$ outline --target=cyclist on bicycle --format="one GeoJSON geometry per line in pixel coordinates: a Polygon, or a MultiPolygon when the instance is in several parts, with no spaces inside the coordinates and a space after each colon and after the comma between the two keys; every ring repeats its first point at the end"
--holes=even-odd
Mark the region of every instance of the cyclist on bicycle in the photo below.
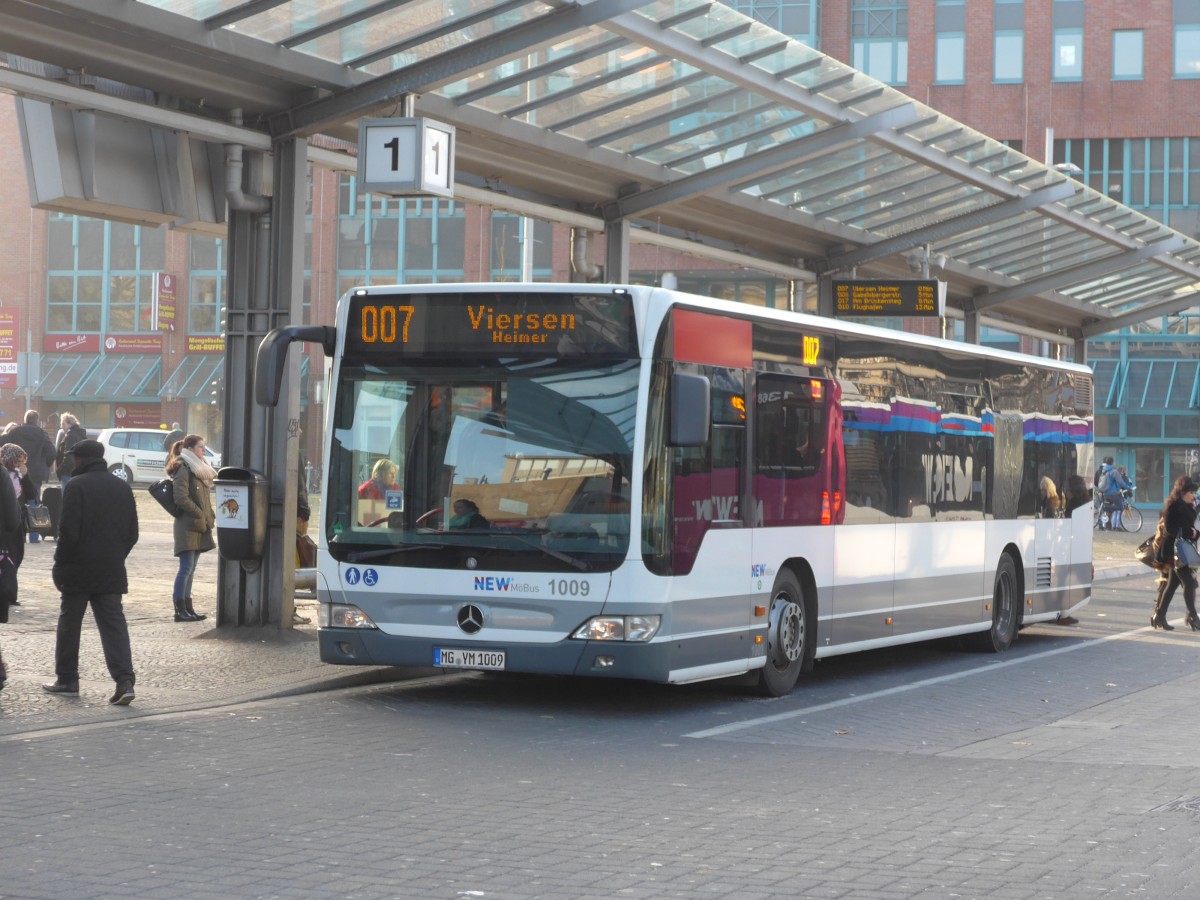
{"type": "Polygon", "coordinates": [[[1110,518],[1108,524],[1104,527],[1110,530],[1122,530],[1122,515],[1125,505],[1125,496],[1123,492],[1132,488],[1132,483],[1129,479],[1123,467],[1119,468],[1113,466],[1113,457],[1105,457],[1099,483],[1100,491],[1103,497],[1103,510],[1109,513],[1110,518]]]}

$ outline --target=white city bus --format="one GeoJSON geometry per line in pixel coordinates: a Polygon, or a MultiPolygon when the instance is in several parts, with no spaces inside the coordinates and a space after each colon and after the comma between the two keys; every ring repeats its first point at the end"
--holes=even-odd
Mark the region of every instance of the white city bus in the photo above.
{"type": "Polygon", "coordinates": [[[1007,650],[1022,625],[1060,619],[1089,600],[1091,579],[1092,390],[1087,367],[648,287],[547,284],[480,284],[360,288],[341,298],[336,327],[281,328],[264,338],[258,358],[258,401],[274,403],[288,342],[321,340],[333,356],[318,553],[319,645],[323,661],[601,676],[680,683],[755,673],[765,694],[782,695],[821,657],[957,635],[991,652],[1007,650]]]}

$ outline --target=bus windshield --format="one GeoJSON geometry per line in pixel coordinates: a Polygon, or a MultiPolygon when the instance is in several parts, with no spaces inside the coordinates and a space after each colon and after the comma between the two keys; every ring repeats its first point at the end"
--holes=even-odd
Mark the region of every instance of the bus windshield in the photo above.
{"type": "Polygon", "coordinates": [[[329,551],[338,559],[424,567],[507,569],[521,571],[598,571],[614,569],[626,552],[629,538],[632,443],[638,378],[637,359],[606,362],[514,359],[440,365],[343,365],[336,400],[324,518],[329,551]]]}

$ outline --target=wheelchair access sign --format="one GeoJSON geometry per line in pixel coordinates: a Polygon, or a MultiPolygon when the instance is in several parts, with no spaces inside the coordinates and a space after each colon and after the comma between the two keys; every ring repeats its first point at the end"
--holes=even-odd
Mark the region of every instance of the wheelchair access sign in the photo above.
{"type": "Polygon", "coordinates": [[[356,586],[360,584],[367,587],[373,587],[378,583],[379,579],[378,571],[373,568],[365,568],[360,570],[358,567],[352,566],[346,569],[344,577],[347,584],[351,586],[356,586]]]}

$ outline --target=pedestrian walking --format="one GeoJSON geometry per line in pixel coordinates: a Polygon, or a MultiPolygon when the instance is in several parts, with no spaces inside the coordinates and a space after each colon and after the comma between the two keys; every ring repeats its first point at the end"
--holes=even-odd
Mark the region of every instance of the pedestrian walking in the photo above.
{"type": "Polygon", "coordinates": [[[90,605],[96,622],[108,670],[117,687],[108,702],[127,706],[134,698],[135,678],[127,623],[123,612],[122,597],[129,591],[125,560],[138,540],[138,517],[132,489],[121,479],[109,476],[104,460],[104,446],[96,440],[86,439],[75,445],[76,467],[70,483],[63,493],[63,505],[52,573],[54,583],[62,595],[56,638],[55,661],[56,681],[42,685],[48,693],[75,695],[79,694],[79,660],[81,627],[85,610],[90,605]]]}
{"type": "Polygon", "coordinates": [[[5,538],[0,547],[0,553],[6,556],[13,566],[12,578],[14,595],[12,605],[19,605],[17,600],[16,575],[23,561],[27,526],[24,510],[34,496],[33,487],[26,470],[27,455],[21,447],[12,443],[5,443],[0,448],[0,478],[7,477],[13,488],[18,508],[18,521],[15,530],[5,533],[5,538]]]}
{"type": "Polygon", "coordinates": [[[87,438],[86,430],[80,424],[76,416],[70,413],[63,413],[60,420],[62,426],[56,447],[56,457],[55,464],[61,487],[65,488],[73,472],[75,464],[73,449],[79,442],[87,438]]]}
{"type": "MultiPolygon", "coordinates": [[[[21,536],[19,531],[20,517],[16,494],[9,478],[0,477],[0,623],[7,623],[9,619],[9,608],[17,602],[16,566],[8,556],[6,549],[19,541],[21,536]]],[[[7,671],[0,652],[0,691],[5,686],[7,671]]]]}
{"type": "Polygon", "coordinates": [[[1177,587],[1182,584],[1187,612],[1185,623],[1194,631],[1200,631],[1200,625],[1195,604],[1197,582],[1194,571],[1188,565],[1176,565],[1175,542],[1178,537],[1194,542],[1200,535],[1195,526],[1197,515],[1195,507],[1197,482],[1185,475],[1177,479],[1162,509],[1156,537],[1156,560],[1170,575],[1161,583],[1151,624],[1155,629],[1175,630],[1166,620],[1167,610],[1177,587]]]}
{"type": "Polygon", "coordinates": [[[170,430],[164,438],[163,446],[163,450],[170,453],[175,443],[185,437],[186,433],[182,430],[179,422],[173,422],[170,430]]]}
{"type": "MultiPolygon", "coordinates": [[[[48,479],[56,457],[56,449],[52,440],[41,427],[39,414],[34,408],[26,411],[23,424],[16,427],[6,434],[6,441],[19,445],[28,455],[27,469],[35,495],[27,505],[40,505],[41,487],[48,479]]],[[[30,532],[29,539],[30,543],[40,541],[40,535],[30,532]]]]}
{"type": "Polygon", "coordinates": [[[192,585],[200,553],[213,549],[215,545],[213,534],[215,519],[211,493],[216,472],[204,459],[206,445],[204,437],[194,434],[190,434],[174,444],[166,465],[166,474],[172,478],[174,501],[181,514],[174,519],[174,555],[179,558],[179,569],[175,579],[173,592],[174,622],[192,622],[206,619],[206,614],[195,612],[192,595],[192,585]]]}

